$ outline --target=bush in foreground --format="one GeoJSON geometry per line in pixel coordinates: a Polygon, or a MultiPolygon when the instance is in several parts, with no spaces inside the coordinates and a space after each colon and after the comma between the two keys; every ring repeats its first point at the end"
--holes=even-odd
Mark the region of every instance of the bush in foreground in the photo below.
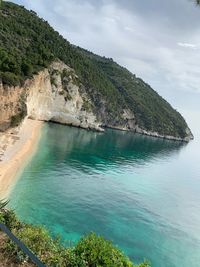
{"type": "MultiPolygon", "coordinates": [[[[19,239],[43,262],[48,266],[69,267],[150,267],[149,262],[144,262],[139,265],[134,265],[127,256],[126,256],[116,247],[111,242],[106,240],[102,237],[92,233],[80,239],[76,246],[70,248],[66,248],[62,246],[58,239],[52,239],[49,234],[44,228],[22,223],[18,220],[14,212],[3,208],[2,209],[0,204],[0,222],[5,223],[19,239]]],[[[7,239],[5,246],[5,254],[19,262],[29,261],[26,255],[11,241],[7,239]]]]}
{"type": "MultiPolygon", "coordinates": [[[[124,253],[117,248],[118,247],[113,246],[112,242],[104,239],[103,237],[99,236],[98,236],[94,233],[90,233],[90,234],[84,237],[82,237],[74,249],[73,252],[77,261],[79,265],[77,266],[101,266],[114,267],[112,266],[121,267],[137,267],[133,265],[129,258],[123,254],[124,253]]],[[[137,266],[139,267],[147,267],[150,265],[146,262],[141,265],[137,266]]],[[[70,267],[74,266],[70,265],[70,267]]]]}

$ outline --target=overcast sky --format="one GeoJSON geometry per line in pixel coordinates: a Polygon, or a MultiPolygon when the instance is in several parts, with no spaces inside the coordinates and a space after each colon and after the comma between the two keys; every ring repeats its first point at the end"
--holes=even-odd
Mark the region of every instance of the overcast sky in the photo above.
{"type": "Polygon", "coordinates": [[[15,0],[13,2],[23,5],[27,8],[36,11],[38,15],[46,20],[68,40],[72,43],[104,56],[111,57],[120,64],[126,67],[132,72],[146,81],[175,107],[180,111],[184,113],[188,110],[200,110],[200,7],[197,7],[192,0],[97,0],[15,0]]]}

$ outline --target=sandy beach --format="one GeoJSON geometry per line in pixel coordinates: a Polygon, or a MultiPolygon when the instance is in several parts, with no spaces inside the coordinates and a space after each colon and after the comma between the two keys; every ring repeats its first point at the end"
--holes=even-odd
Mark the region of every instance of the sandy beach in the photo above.
{"type": "Polygon", "coordinates": [[[42,123],[44,122],[27,119],[26,118],[19,127],[11,129],[3,133],[0,133],[0,199],[7,198],[12,187],[16,181],[16,177],[20,170],[22,170],[27,162],[28,158],[29,160],[36,150],[40,135],[41,131],[42,123]]]}

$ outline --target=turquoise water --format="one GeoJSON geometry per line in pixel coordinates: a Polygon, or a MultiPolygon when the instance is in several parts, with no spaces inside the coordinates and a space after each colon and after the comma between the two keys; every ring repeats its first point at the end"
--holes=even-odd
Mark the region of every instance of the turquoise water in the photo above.
{"type": "Polygon", "coordinates": [[[11,206],[15,208],[18,216],[27,222],[46,225],[53,235],[59,234],[67,245],[74,243],[83,235],[89,232],[94,231],[113,241],[118,246],[136,263],[146,258],[150,260],[153,267],[195,267],[200,266],[200,187],[199,144],[197,140],[187,144],[146,137],[118,131],[108,130],[104,133],[96,133],[51,123],[44,125],[38,151],[23,172],[11,195],[11,206]]]}

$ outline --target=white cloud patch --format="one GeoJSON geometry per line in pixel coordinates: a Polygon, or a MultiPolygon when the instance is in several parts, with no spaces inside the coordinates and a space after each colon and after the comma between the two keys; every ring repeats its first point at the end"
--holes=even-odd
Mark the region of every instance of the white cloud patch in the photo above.
{"type": "Polygon", "coordinates": [[[188,48],[195,49],[199,48],[199,45],[196,44],[186,43],[179,42],[178,45],[182,47],[188,48]]]}
{"type": "Polygon", "coordinates": [[[124,28],[125,30],[130,32],[134,32],[134,29],[128,26],[125,26],[124,28]]]}

